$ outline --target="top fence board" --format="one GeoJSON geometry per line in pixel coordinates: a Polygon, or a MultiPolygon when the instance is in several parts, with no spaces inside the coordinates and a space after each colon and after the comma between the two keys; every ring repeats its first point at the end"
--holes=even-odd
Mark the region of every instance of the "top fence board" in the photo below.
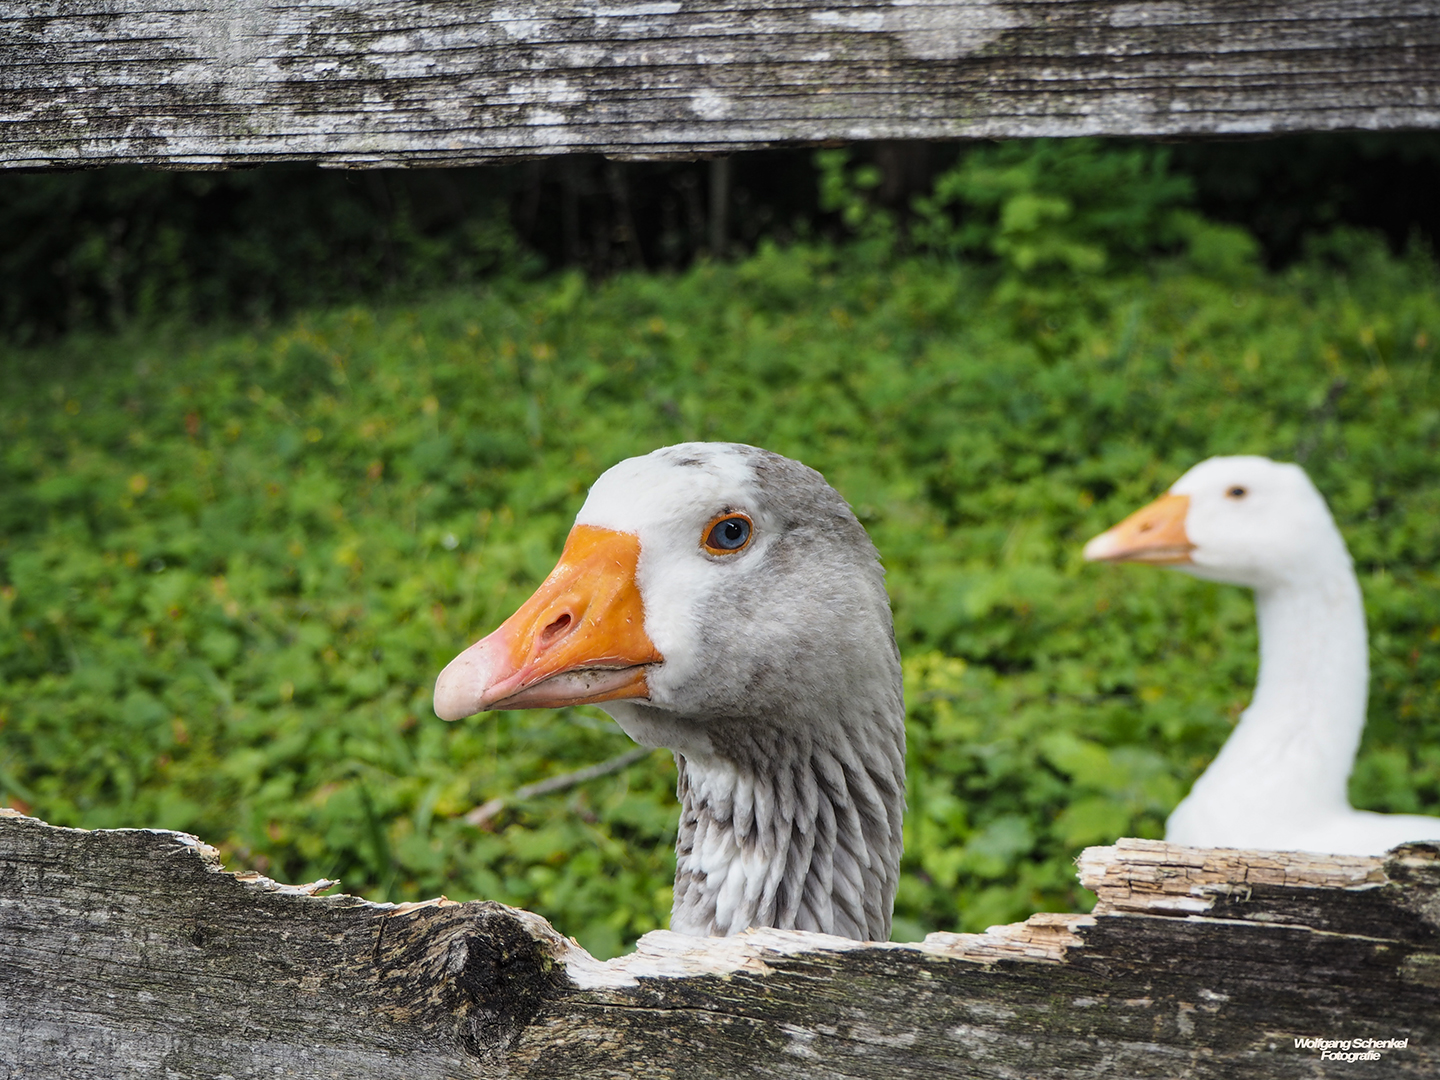
{"type": "Polygon", "coordinates": [[[1238,136],[1302,131],[1440,129],[1440,5],[1433,0],[999,0],[804,3],[739,0],[65,0],[18,3],[0,0],[0,167],[77,167],[122,162],[195,169],[295,159],[339,167],[458,164],[579,152],[634,158],[720,154],[741,149],[869,139],[959,139],[1053,135],[1238,136]]]}

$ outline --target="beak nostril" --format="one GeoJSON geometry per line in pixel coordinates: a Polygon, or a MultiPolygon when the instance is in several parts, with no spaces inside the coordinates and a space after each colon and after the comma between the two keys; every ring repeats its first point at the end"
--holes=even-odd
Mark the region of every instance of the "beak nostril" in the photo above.
{"type": "Polygon", "coordinates": [[[541,632],[539,640],[540,647],[547,647],[558,638],[564,635],[571,625],[573,620],[569,612],[565,612],[549,623],[541,632]]]}

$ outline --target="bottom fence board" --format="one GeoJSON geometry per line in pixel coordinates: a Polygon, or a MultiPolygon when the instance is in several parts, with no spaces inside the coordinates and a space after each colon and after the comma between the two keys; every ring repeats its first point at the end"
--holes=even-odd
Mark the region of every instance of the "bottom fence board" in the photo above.
{"type": "Polygon", "coordinates": [[[743,1077],[1311,1077],[1342,1067],[1345,1077],[1440,1076],[1440,847],[1410,844],[1382,859],[1194,849],[1137,839],[1085,851],[1080,878],[1099,898],[1092,915],[1045,914],[982,934],[934,934],[921,944],[860,943],[809,933],[757,930],[728,940],[650,933],[631,955],[599,963],[537,916],[492,902],[386,905],[324,892],[332,883],[292,886],[224,870],[215,851],[192,837],[162,830],[70,830],[0,812],[0,1078],[249,1077],[743,1077]]]}

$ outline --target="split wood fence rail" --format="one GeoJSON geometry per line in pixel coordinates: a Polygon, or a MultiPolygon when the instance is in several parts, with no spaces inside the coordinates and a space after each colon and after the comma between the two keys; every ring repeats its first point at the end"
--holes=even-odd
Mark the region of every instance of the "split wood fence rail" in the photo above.
{"type": "Polygon", "coordinates": [[[292,886],[222,868],[214,850],[185,834],[153,830],[59,829],[12,812],[0,818],[0,1078],[120,1078],[565,1078],[988,1078],[1433,1077],[1440,1074],[1440,846],[1408,845],[1381,859],[1193,849],[1136,839],[1084,852],[1079,877],[1099,898],[1090,915],[1043,914],[980,934],[933,933],[921,944],[860,943],[818,934],[764,930],[719,940],[652,932],[631,955],[599,963],[536,915],[487,901],[391,905],[322,894],[331,883],[292,886]]]}
{"type": "Polygon", "coordinates": [[[0,0],[0,167],[77,167],[129,161],[164,167],[223,167],[279,160],[305,160],[333,166],[460,164],[584,151],[626,158],[724,154],[739,149],[843,140],[988,138],[1044,135],[1243,136],[1293,131],[1434,129],[1440,126],[1440,4],[1430,0],[511,0],[0,0]]]}

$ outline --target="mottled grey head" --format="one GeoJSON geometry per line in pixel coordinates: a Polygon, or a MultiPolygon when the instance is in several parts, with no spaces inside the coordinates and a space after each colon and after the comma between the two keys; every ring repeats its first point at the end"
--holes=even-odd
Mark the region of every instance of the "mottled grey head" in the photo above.
{"type": "Polygon", "coordinates": [[[621,462],[599,477],[580,512],[560,563],[533,598],[498,630],[456,659],[436,682],[436,711],[449,720],[483,709],[602,703],[642,741],[683,750],[693,748],[679,717],[689,725],[747,716],[796,717],[798,707],[881,683],[898,685],[898,664],[879,556],[846,502],[816,471],[775,453],[739,444],[688,442],[621,462]]]}
{"type": "MultiPolygon", "coordinates": [[[[878,554],[846,502],[816,471],[778,454],[739,444],[688,442],[621,462],[598,478],[578,516],[559,563],[534,596],[501,627],[453,660],[436,682],[435,711],[448,720],[486,709],[600,703],[635,740],[681,753],[682,791],[695,793],[682,822],[682,871],[687,820],[706,813],[719,830],[710,865],[719,873],[742,849],[753,850],[748,875],[784,864],[798,868],[799,881],[768,888],[768,909],[754,896],[732,911],[755,925],[785,925],[785,898],[797,899],[811,872],[828,881],[832,854],[863,877],[864,919],[851,920],[859,937],[886,931],[898,864],[903,791],[903,703],[899,661],[878,554]],[[785,832],[805,855],[769,851],[785,832]],[[750,824],[736,836],[734,813],[750,824]],[[770,839],[758,834],[763,819],[770,839]]],[[[691,868],[719,890],[709,870],[691,868]]],[[[832,930],[828,915],[811,928],[832,930]]]]}

